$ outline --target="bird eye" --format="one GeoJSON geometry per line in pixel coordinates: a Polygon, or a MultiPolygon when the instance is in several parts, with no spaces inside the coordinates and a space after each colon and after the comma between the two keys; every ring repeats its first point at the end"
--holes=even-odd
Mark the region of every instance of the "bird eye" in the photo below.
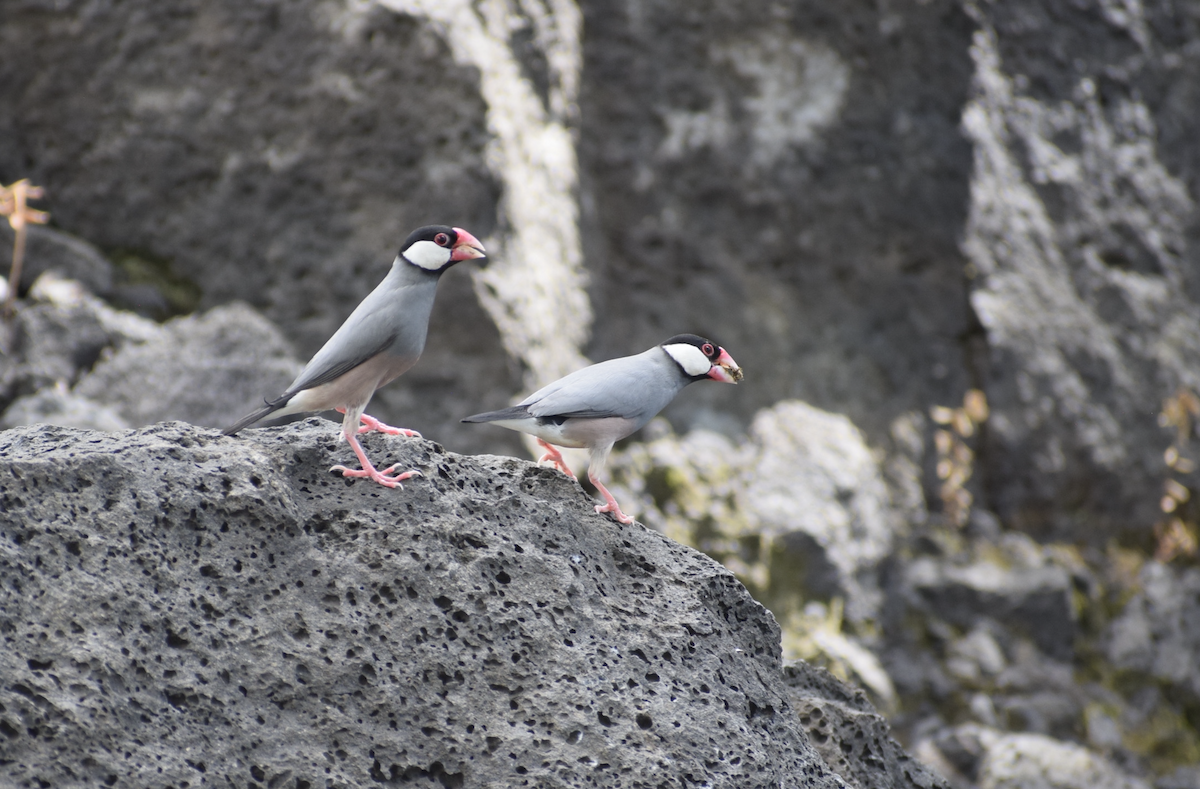
{"type": "Polygon", "coordinates": [[[701,348],[703,354],[707,357],[712,357],[715,352],[714,346],[712,344],[706,343],[701,348]]]}
{"type": "Polygon", "coordinates": [[[449,242],[449,236],[445,233],[438,233],[434,239],[435,243],[440,246],[446,246],[449,242]]]}

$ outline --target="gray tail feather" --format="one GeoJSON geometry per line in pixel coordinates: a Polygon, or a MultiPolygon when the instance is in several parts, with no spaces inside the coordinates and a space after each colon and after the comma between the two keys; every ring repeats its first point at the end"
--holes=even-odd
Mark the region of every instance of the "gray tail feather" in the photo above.
{"type": "Polygon", "coordinates": [[[231,436],[266,417],[278,410],[282,409],[287,403],[286,399],[273,403],[269,403],[264,407],[244,417],[231,426],[223,430],[223,434],[231,436]]]}
{"type": "Polygon", "coordinates": [[[464,423],[475,423],[488,422],[511,419],[519,419],[529,417],[528,406],[514,406],[501,410],[483,413],[467,417],[460,421],[464,423]]]}

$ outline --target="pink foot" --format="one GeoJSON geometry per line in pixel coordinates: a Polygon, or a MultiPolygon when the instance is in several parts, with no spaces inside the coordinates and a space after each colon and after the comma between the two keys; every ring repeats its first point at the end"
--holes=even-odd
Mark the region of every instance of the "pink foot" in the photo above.
{"type": "Polygon", "coordinates": [[[365,424],[357,429],[359,434],[374,431],[381,432],[390,435],[402,435],[408,437],[422,438],[421,434],[417,431],[389,426],[368,415],[364,414],[359,419],[365,424]]]}
{"type": "Polygon", "coordinates": [[[355,435],[346,437],[359,460],[362,470],[351,469],[341,465],[335,465],[329,470],[334,471],[340,471],[344,477],[359,478],[365,477],[389,488],[403,487],[400,483],[415,476],[423,476],[419,470],[411,470],[398,475],[394,473],[398,464],[394,464],[381,472],[371,464],[355,435]]]}
{"type": "Polygon", "coordinates": [[[612,513],[614,518],[622,524],[630,524],[635,522],[634,518],[623,513],[620,509],[615,500],[603,505],[595,505],[595,509],[596,513],[612,513]]]}
{"type": "Polygon", "coordinates": [[[538,459],[539,464],[547,460],[551,460],[558,470],[570,477],[574,476],[571,470],[560,453],[557,448],[538,437],[537,442],[547,452],[538,459]]]}
{"type": "Polygon", "coordinates": [[[605,498],[607,504],[599,505],[595,505],[595,513],[611,513],[616,520],[623,524],[629,524],[633,523],[635,519],[623,513],[614,497],[600,481],[593,475],[589,471],[589,479],[592,483],[605,498]]]}
{"type": "Polygon", "coordinates": [[[344,477],[359,478],[364,477],[390,488],[403,487],[401,482],[416,476],[423,476],[422,472],[414,469],[400,474],[388,475],[394,472],[398,464],[395,464],[382,471],[369,467],[361,470],[353,469],[340,465],[331,466],[330,472],[341,472],[344,477]]]}

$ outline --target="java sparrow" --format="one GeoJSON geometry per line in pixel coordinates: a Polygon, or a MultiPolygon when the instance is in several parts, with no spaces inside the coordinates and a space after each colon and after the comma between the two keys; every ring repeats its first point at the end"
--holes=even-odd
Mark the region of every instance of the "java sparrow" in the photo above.
{"type": "Polygon", "coordinates": [[[511,408],[470,416],[461,421],[469,423],[490,422],[535,436],[539,445],[547,451],[538,461],[551,460],[564,474],[572,475],[556,446],[589,449],[588,477],[607,502],[594,507],[597,513],[612,513],[621,524],[633,522],[598,478],[614,443],[641,428],[691,383],[707,379],[736,384],[744,374],[727,352],[711,341],[692,334],[677,335],[641,354],[609,360],[579,370],[542,388],[511,408]]]}
{"type": "Polygon", "coordinates": [[[415,431],[388,426],[363,413],[374,392],[412,367],[423,352],[430,315],[440,276],[457,262],[486,256],[482,244],[467,231],[437,224],[416,229],[405,241],[387,276],[360,304],[309,362],[288,389],[222,432],[229,436],[264,418],[334,409],[344,414],[342,434],[360,460],[361,471],[338,465],[331,468],[347,477],[367,477],[390,488],[421,472],[412,470],[397,475],[395,465],[379,472],[369,461],[356,435],[374,430],[394,435],[420,437],[415,431]]]}

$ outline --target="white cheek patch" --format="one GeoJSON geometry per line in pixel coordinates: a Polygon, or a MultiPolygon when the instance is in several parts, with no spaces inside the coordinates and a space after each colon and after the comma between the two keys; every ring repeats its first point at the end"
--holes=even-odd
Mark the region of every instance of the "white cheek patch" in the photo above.
{"type": "Polygon", "coordinates": [[[684,343],[680,343],[663,346],[664,351],[676,361],[688,376],[706,375],[713,365],[700,349],[692,345],[684,343]]]}
{"type": "Polygon", "coordinates": [[[434,271],[441,269],[449,262],[452,251],[429,240],[422,240],[415,243],[403,252],[403,256],[411,263],[427,270],[434,271]]]}

